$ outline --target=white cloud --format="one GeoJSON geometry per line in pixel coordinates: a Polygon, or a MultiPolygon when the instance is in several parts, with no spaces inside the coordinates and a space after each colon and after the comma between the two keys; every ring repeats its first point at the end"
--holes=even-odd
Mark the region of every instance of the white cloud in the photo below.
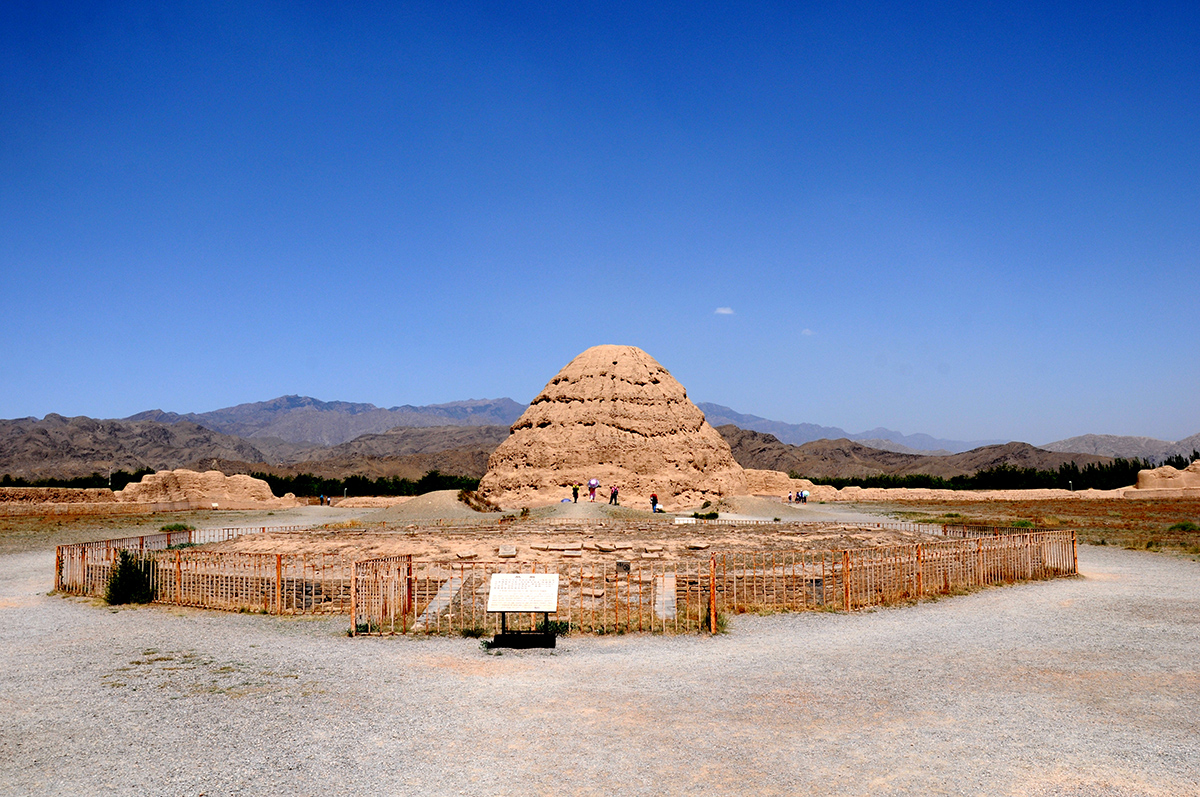
{"type": "Polygon", "coordinates": [[[802,330],[801,335],[806,336],[811,336],[815,334],[811,329],[806,328],[802,330]]]}
{"type": "Polygon", "coordinates": [[[721,315],[730,315],[734,314],[734,310],[729,307],[718,307],[714,312],[721,315]]]}

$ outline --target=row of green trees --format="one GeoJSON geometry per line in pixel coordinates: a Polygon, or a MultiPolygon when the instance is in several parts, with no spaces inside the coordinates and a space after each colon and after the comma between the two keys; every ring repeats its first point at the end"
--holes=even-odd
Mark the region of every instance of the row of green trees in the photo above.
{"type": "MultiPolygon", "coordinates": [[[[1074,462],[1062,464],[1057,470],[1042,470],[1003,464],[968,475],[945,478],[924,474],[896,475],[838,478],[811,478],[814,484],[831,485],[840,488],[850,486],[889,488],[922,488],[968,490],[1006,490],[1051,488],[1080,490],[1085,489],[1115,489],[1132,485],[1136,482],[1138,471],[1157,467],[1148,460],[1118,458],[1107,464],[1090,464],[1080,469],[1074,462]]],[[[1200,451],[1194,451],[1191,459],[1180,455],[1174,456],[1161,463],[1181,469],[1185,468],[1195,459],[1200,459],[1200,451]]],[[[808,478],[794,472],[789,474],[793,478],[808,478]]]]}
{"type": "Polygon", "coordinates": [[[439,490],[476,490],[480,479],[439,473],[435,468],[416,480],[393,477],[382,477],[372,480],[362,475],[355,475],[342,479],[324,478],[308,473],[286,476],[258,472],[252,473],[253,477],[266,481],[275,495],[280,496],[290,492],[297,496],[411,496],[439,490]]]}
{"type": "MultiPolygon", "coordinates": [[[[67,479],[59,479],[51,478],[32,480],[28,480],[21,478],[15,478],[7,474],[0,478],[0,487],[49,487],[72,488],[106,488],[110,486],[110,476],[93,472],[90,476],[67,479]]],[[[146,475],[154,473],[154,469],[144,468],[136,470],[132,473],[122,470],[116,470],[111,473],[111,486],[113,490],[122,490],[130,483],[139,481],[146,475]]]]}
{"type": "MultiPolygon", "coordinates": [[[[480,479],[441,473],[437,470],[431,470],[417,480],[384,476],[373,480],[357,474],[343,479],[323,478],[307,473],[290,477],[258,472],[250,474],[267,482],[278,497],[290,492],[298,496],[340,496],[344,494],[352,496],[412,496],[438,490],[476,490],[480,479]]],[[[29,480],[5,475],[0,478],[0,487],[35,487],[104,488],[109,486],[109,476],[95,473],[90,476],[67,479],[45,479],[29,480]]],[[[113,490],[121,490],[130,483],[140,481],[144,475],[155,473],[154,469],[140,469],[132,473],[122,470],[112,471],[111,486],[113,490]]]]}

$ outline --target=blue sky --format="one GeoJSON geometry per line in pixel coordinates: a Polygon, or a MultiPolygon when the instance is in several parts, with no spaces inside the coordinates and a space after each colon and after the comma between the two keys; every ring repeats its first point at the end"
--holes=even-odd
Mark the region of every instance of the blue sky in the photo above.
{"type": "Polygon", "coordinates": [[[505,396],[527,402],[573,355],[600,342],[638,345],[672,371],[694,398],[785,421],[1041,443],[1090,432],[1180,438],[1200,431],[1200,352],[1196,331],[1200,267],[1200,7],[1195,4],[747,4],[734,6],[554,3],[206,4],[6,2],[0,9],[0,330],[7,349],[0,375],[0,418],[57,413],[117,418],[150,408],[197,412],[293,393],[386,406],[505,396]]]}

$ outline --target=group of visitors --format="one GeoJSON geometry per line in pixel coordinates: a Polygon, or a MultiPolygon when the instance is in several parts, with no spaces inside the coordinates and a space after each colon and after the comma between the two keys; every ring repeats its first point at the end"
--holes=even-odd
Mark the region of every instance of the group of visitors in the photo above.
{"type": "MultiPolygon", "coordinates": [[[[601,487],[598,479],[592,478],[587,483],[589,498],[590,502],[595,502],[597,490],[601,487]]],[[[611,485],[608,505],[618,506],[619,486],[611,485]]],[[[571,502],[578,503],[580,491],[583,485],[577,482],[570,485],[572,495],[571,502]]],[[[651,511],[657,513],[664,511],[659,503],[658,496],[652,493],[650,497],[651,511]]],[[[566,502],[567,498],[562,500],[566,502]]]]}
{"type": "MultiPolygon", "coordinates": [[[[590,502],[595,502],[597,490],[601,487],[598,479],[592,478],[587,483],[590,502]]],[[[611,505],[618,505],[618,498],[619,488],[615,485],[610,487],[610,494],[608,503],[611,505]]],[[[572,483],[571,487],[572,493],[572,502],[577,503],[579,498],[579,492],[582,486],[580,483],[572,483]]]]}
{"type": "Polygon", "coordinates": [[[807,503],[807,499],[809,495],[809,491],[805,490],[800,490],[794,492],[796,493],[789,492],[787,499],[789,503],[807,503]]]}

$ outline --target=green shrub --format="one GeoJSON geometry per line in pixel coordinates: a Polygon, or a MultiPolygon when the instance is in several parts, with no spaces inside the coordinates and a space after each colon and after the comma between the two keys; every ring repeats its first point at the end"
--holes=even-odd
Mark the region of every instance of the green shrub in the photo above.
{"type": "Polygon", "coordinates": [[[1012,523],[1010,527],[1017,528],[1032,528],[1036,525],[1032,521],[1021,519],[1023,520],[1018,520],[1012,523]]]}
{"type": "MultiPolygon", "coordinates": [[[[716,634],[723,634],[727,633],[728,627],[728,617],[722,612],[718,611],[715,618],[716,634]]],[[[706,606],[704,610],[704,616],[699,630],[702,633],[712,633],[712,616],[709,608],[706,606]]]]}
{"type": "Polygon", "coordinates": [[[713,520],[718,519],[719,513],[714,511],[705,513],[694,512],[692,516],[693,518],[705,520],[713,520]]]}
{"type": "Polygon", "coordinates": [[[563,620],[551,620],[547,622],[539,622],[537,630],[544,634],[552,634],[557,637],[564,637],[570,635],[570,622],[563,620]]]}
{"type": "Polygon", "coordinates": [[[155,598],[151,578],[151,574],[154,564],[153,560],[140,558],[128,551],[121,550],[110,573],[105,594],[105,601],[111,605],[120,605],[134,603],[149,603],[155,598]]]}
{"type": "Polygon", "coordinates": [[[1193,522],[1189,521],[1184,521],[1171,525],[1168,530],[1172,532],[1195,532],[1200,531],[1200,526],[1193,522]]]}
{"type": "Polygon", "coordinates": [[[194,530],[194,527],[185,523],[172,523],[160,527],[160,532],[171,532],[190,531],[194,530]]]}

